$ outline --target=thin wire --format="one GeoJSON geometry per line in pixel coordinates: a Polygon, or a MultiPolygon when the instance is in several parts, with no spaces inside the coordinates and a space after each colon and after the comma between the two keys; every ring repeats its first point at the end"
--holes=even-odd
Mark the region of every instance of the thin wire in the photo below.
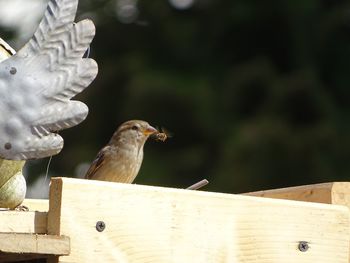
{"type": "Polygon", "coordinates": [[[45,184],[48,177],[49,169],[51,162],[53,156],[50,156],[46,169],[45,177],[43,183],[44,184],[45,184]]]}
{"type": "Polygon", "coordinates": [[[91,49],[89,45],[86,51],[83,56],[83,58],[89,58],[90,57],[90,53],[91,49]]]}

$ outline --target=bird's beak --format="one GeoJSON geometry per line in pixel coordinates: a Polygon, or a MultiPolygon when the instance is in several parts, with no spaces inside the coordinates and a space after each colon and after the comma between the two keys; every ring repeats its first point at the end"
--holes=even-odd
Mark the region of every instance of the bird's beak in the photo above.
{"type": "Polygon", "coordinates": [[[148,136],[159,132],[158,130],[151,126],[149,126],[142,131],[144,135],[148,136]]]}

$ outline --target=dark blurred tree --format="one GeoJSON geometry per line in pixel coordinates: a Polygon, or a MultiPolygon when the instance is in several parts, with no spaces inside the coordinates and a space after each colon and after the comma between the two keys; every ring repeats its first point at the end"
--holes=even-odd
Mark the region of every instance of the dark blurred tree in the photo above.
{"type": "MultiPolygon", "coordinates": [[[[91,161],[101,146],[107,142],[117,126],[123,121],[133,118],[144,119],[155,125],[163,126],[174,133],[174,137],[164,144],[151,142],[146,145],[144,163],[136,183],[181,187],[185,187],[203,178],[207,178],[211,182],[207,189],[215,191],[239,192],[310,183],[347,180],[350,173],[350,163],[347,159],[350,154],[350,128],[348,123],[350,90],[350,5],[348,1],[309,0],[305,1],[280,0],[276,1],[238,0],[198,0],[189,9],[178,10],[166,0],[138,1],[136,6],[138,10],[126,23],[121,23],[116,14],[116,1],[91,0],[80,2],[78,19],[90,17],[96,22],[97,34],[93,43],[91,56],[99,62],[99,75],[93,84],[78,98],[89,105],[90,113],[86,121],[76,127],[63,132],[65,147],[61,154],[53,158],[50,174],[72,176],[78,163],[91,161]]],[[[33,176],[45,170],[46,160],[30,166],[30,172],[33,176]]]]}

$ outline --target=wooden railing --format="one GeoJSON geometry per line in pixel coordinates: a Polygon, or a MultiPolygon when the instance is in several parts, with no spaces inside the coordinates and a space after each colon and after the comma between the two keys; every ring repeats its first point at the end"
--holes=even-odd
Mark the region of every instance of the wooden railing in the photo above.
{"type": "Polygon", "coordinates": [[[350,183],[332,183],[290,188],[237,195],[138,185],[123,184],[66,178],[53,178],[51,183],[49,200],[26,200],[25,203],[31,211],[0,211],[0,262],[39,258],[45,258],[49,262],[71,262],[170,263],[174,262],[216,263],[220,262],[235,263],[304,263],[308,262],[327,263],[349,263],[349,239],[350,233],[348,199],[350,200],[350,183]],[[302,202],[293,200],[309,201],[302,202]]]}

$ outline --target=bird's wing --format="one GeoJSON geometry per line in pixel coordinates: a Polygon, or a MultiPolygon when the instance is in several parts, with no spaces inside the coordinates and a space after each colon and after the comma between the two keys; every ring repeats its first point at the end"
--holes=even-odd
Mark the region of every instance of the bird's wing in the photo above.
{"type": "Polygon", "coordinates": [[[98,153],[96,157],[92,163],[85,176],[86,179],[91,179],[92,177],[98,170],[106,161],[107,157],[106,158],[106,153],[110,150],[110,146],[105,146],[105,147],[101,149],[98,153]]]}
{"type": "Polygon", "coordinates": [[[95,34],[95,26],[89,19],[74,23],[78,0],[50,0],[45,14],[34,35],[27,44],[14,55],[0,63],[0,157],[7,159],[22,159],[41,158],[56,154],[63,148],[63,139],[54,132],[76,125],[85,119],[88,113],[88,108],[84,103],[70,99],[86,88],[93,80],[97,74],[97,64],[93,59],[82,58],[95,34]]]}

